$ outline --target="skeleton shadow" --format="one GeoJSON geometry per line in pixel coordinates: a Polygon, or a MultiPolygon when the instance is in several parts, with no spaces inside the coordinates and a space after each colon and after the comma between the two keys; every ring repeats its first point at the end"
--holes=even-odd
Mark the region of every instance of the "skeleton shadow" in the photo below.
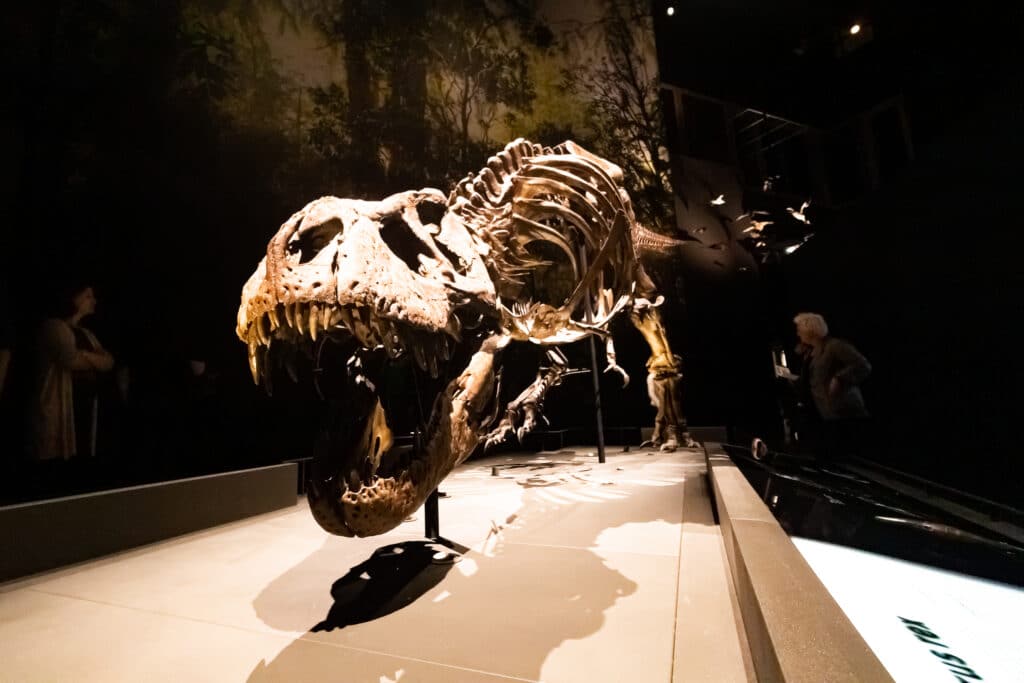
{"type": "Polygon", "coordinates": [[[392,542],[375,549],[366,559],[353,565],[343,576],[337,578],[338,567],[352,562],[352,556],[346,545],[354,540],[328,535],[321,547],[268,585],[253,602],[254,611],[264,623],[277,630],[288,631],[328,632],[380,619],[411,605],[442,581],[453,566],[451,562],[435,562],[434,553],[451,548],[463,553],[468,549],[448,541],[409,540],[392,542]],[[331,586],[329,592],[324,588],[329,582],[331,586]]]}
{"type": "MultiPolygon", "coordinates": [[[[537,680],[551,654],[566,642],[585,639],[603,629],[608,610],[638,590],[639,585],[586,546],[605,532],[637,523],[665,520],[661,511],[678,506],[679,488],[633,488],[621,498],[582,506],[552,506],[540,499],[530,499],[484,550],[469,551],[458,564],[434,564],[435,543],[408,540],[383,546],[332,583],[332,602],[325,617],[325,578],[343,559],[353,539],[328,539],[324,546],[270,584],[254,603],[258,615],[272,628],[307,632],[279,652],[272,660],[258,662],[248,681],[336,679],[341,670],[346,681],[396,681],[399,673],[411,680],[489,680],[509,676],[537,680]],[[568,525],[583,547],[533,546],[531,534],[568,525]],[[636,505],[636,496],[669,496],[670,505],[636,505]],[[537,620],[549,614],[559,614],[557,620],[537,620]]],[[[551,491],[559,487],[545,484],[540,490],[551,491]]],[[[536,490],[529,481],[519,485],[536,490]]]]}
{"type": "MultiPolygon", "coordinates": [[[[313,632],[330,631],[380,618],[408,606],[441,582],[454,565],[451,561],[438,561],[435,557],[439,552],[448,557],[448,549],[444,544],[425,541],[408,541],[378,548],[367,560],[355,566],[333,584],[331,594],[334,602],[325,618],[309,630],[313,632]]],[[[453,543],[453,549],[462,554],[469,549],[453,543]]]]}

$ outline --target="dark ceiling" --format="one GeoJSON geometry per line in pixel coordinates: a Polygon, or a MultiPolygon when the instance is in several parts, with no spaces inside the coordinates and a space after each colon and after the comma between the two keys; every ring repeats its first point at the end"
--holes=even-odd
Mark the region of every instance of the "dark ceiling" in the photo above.
{"type": "Polygon", "coordinates": [[[914,2],[783,2],[745,3],[701,0],[655,1],[653,5],[662,81],[825,128],[868,108],[891,95],[902,93],[917,98],[924,107],[942,107],[944,102],[959,102],[1019,77],[1022,11],[1019,5],[962,4],[946,8],[914,2]],[[858,36],[850,36],[850,27],[857,22],[864,28],[858,36]]]}

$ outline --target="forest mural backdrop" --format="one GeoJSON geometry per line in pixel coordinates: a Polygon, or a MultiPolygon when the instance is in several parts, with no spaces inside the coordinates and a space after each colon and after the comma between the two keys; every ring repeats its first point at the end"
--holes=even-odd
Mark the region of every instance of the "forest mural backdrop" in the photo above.
{"type": "MultiPolygon", "coordinates": [[[[412,2],[369,0],[183,0],[163,2],[124,0],[61,0],[16,9],[5,62],[13,66],[11,106],[4,111],[12,153],[3,160],[5,203],[8,213],[5,256],[10,290],[19,340],[27,341],[53,283],[82,270],[99,286],[99,310],[93,324],[106,344],[144,385],[146,369],[201,357],[244,374],[245,356],[232,333],[240,289],[278,225],[307,202],[322,195],[376,198],[401,190],[431,186],[446,190],[518,135],[549,145],[572,139],[623,166],[639,219],[653,229],[673,232],[672,197],[659,101],[654,37],[649,4],[642,0],[427,0],[412,2]]],[[[642,355],[630,372],[643,374],[642,355]]]]}
{"type": "MultiPolygon", "coordinates": [[[[107,271],[113,290],[130,290],[147,279],[146,299],[166,293],[195,312],[208,299],[234,290],[272,232],[290,214],[318,195],[376,198],[403,189],[432,186],[446,190],[517,135],[550,145],[571,138],[624,166],[640,219],[655,228],[671,222],[671,194],[658,100],[653,31],[647,2],[524,0],[381,2],[377,0],[186,0],[166,3],[66,0],[28,16],[15,47],[22,97],[15,110],[21,165],[10,165],[15,203],[47,228],[17,235],[16,240],[38,248],[41,238],[70,258],[107,271]]],[[[52,252],[39,263],[54,265],[52,252]]]]}

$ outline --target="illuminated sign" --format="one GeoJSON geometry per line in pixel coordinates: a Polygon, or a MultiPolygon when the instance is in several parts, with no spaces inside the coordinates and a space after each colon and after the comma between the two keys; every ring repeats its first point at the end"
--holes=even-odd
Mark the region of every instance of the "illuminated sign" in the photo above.
{"type": "Polygon", "coordinates": [[[1024,611],[1024,588],[956,573],[861,550],[802,538],[793,538],[794,543],[863,638],[897,682],[940,681],[960,682],[987,681],[1021,681],[1024,670],[1024,650],[1021,646],[1019,620],[1024,611]]]}

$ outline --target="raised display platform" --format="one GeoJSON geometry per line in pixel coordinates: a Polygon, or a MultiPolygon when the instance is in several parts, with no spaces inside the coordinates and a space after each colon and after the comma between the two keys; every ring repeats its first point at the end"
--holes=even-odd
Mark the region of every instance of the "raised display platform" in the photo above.
{"type": "Polygon", "coordinates": [[[277,465],[0,507],[0,581],[74,563],[290,506],[296,503],[297,464],[277,465]]]}
{"type": "Polygon", "coordinates": [[[439,505],[441,535],[466,551],[457,562],[434,560],[438,546],[423,539],[423,511],[387,535],[362,539],[329,536],[318,528],[305,504],[0,586],[0,658],[10,680],[64,680],[72,670],[76,681],[145,680],[415,682],[541,681],[751,681],[718,528],[711,522],[702,451],[610,453],[602,466],[590,448],[565,451],[470,460],[445,480],[439,505]]]}
{"type": "MultiPolygon", "coordinates": [[[[885,681],[891,678],[733,464],[711,443],[709,455],[702,450],[613,452],[599,465],[593,447],[469,460],[445,480],[439,513],[443,545],[423,539],[423,509],[387,535],[362,539],[327,536],[295,497],[295,463],[278,472],[284,510],[0,585],[0,657],[13,680],[56,679],[73,670],[77,680],[128,680],[145,671],[147,680],[293,680],[400,681],[706,681],[716,683],[762,681],[885,681]]],[[[68,525],[101,537],[96,521],[68,525]]],[[[122,523],[130,525],[134,513],[122,513],[122,523]]]]}

